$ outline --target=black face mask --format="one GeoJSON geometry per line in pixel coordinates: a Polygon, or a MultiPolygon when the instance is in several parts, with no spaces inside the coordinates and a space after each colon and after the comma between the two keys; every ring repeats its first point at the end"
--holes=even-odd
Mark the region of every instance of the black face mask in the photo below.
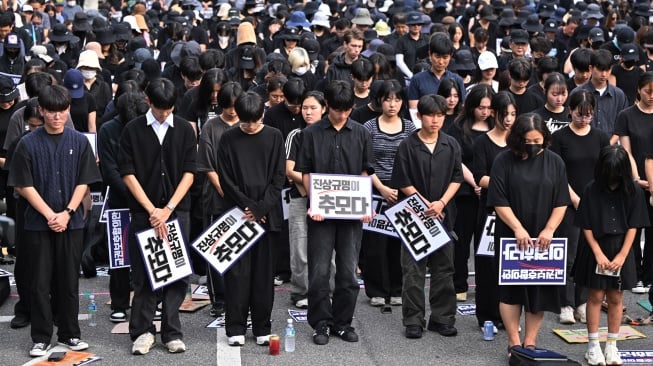
{"type": "Polygon", "coordinates": [[[591,44],[591,48],[594,50],[598,50],[604,42],[598,41],[596,41],[591,44]]]}
{"type": "Polygon", "coordinates": [[[5,51],[8,57],[8,58],[13,59],[17,58],[19,54],[19,50],[11,49],[6,49],[5,51]]]}
{"type": "Polygon", "coordinates": [[[525,146],[525,150],[527,155],[529,159],[535,157],[543,148],[543,144],[526,144],[525,146]]]}
{"type": "Polygon", "coordinates": [[[623,64],[625,68],[631,68],[635,66],[636,65],[636,61],[632,60],[627,60],[629,61],[623,61],[623,64]]]}

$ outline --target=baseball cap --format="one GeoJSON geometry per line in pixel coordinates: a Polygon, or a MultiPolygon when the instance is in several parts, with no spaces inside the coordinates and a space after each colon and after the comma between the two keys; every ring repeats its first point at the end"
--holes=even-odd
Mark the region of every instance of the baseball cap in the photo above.
{"type": "Polygon", "coordinates": [[[633,43],[630,43],[622,45],[620,53],[621,59],[624,61],[639,61],[639,53],[637,48],[633,43]]]}
{"type": "Polygon", "coordinates": [[[588,38],[593,42],[598,42],[596,41],[605,42],[604,32],[599,28],[595,27],[591,29],[590,28],[588,38]]]}
{"type": "Polygon", "coordinates": [[[82,73],[76,69],[69,69],[64,76],[64,86],[69,90],[71,98],[76,98],[74,99],[82,98],[84,94],[84,85],[82,73]]]}
{"type": "Polygon", "coordinates": [[[484,51],[479,55],[478,60],[478,65],[480,70],[482,71],[494,68],[498,68],[498,64],[496,56],[491,52],[489,51],[484,51]]]}

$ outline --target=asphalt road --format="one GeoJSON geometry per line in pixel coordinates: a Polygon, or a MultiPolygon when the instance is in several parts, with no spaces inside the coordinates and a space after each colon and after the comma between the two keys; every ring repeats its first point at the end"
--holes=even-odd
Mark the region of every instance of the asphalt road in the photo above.
{"type": "MultiPolygon", "coordinates": [[[[347,343],[334,337],[327,346],[317,346],[312,343],[312,329],[305,323],[296,324],[297,332],[296,349],[294,353],[283,353],[283,340],[281,355],[269,356],[267,347],[257,346],[250,332],[243,348],[227,347],[223,329],[205,328],[213,320],[208,313],[208,307],[193,313],[183,313],[181,317],[187,351],[182,354],[169,354],[157,336],[157,345],[146,356],[134,356],[130,354],[131,342],[127,334],[110,334],[114,324],[109,321],[110,307],[104,304],[108,301],[108,277],[98,277],[90,279],[80,279],[80,292],[93,292],[98,302],[98,325],[90,328],[86,320],[81,320],[82,338],[90,344],[89,351],[102,358],[98,365],[229,365],[362,365],[507,365],[506,349],[507,343],[505,333],[499,332],[494,341],[484,341],[474,315],[457,316],[458,337],[444,338],[436,333],[426,331],[422,340],[408,340],[403,335],[400,307],[394,307],[392,314],[384,314],[369,305],[363,289],[360,293],[353,324],[360,337],[359,343],[347,343]]],[[[0,309],[0,365],[19,365],[33,361],[28,354],[32,344],[29,332],[29,327],[17,330],[10,329],[9,324],[16,299],[15,288],[12,286],[12,296],[0,309]]],[[[578,361],[582,361],[587,344],[568,344],[552,332],[552,328],[583,329],[584,325],[559,325],[555,314],[547,314],[538,341],[538,346],[552,349],[578,361]]],[[[288,284],[276,288],[273,316],[273,331],[282,335],[290,306],[288,284]]],[[[635,295],[627,291],[625,297],[628,313],[635,318],[647,316],[647,312],[635,303],[639,300],[646,299],[646,295],[635,295]]],[[[622,350],[640,350],[653,349],[651,339],[620,341],[617,346],[622,350]]],[[[649,337],[653,336],[653,326],[644,326],[635,328],[649,337]]],[[[87,300],[80,297],[80,314],[84,314],[87,300]]],[[[474,303],[474,292],[471,288],[467,303],[474,303]]],[[[602,314],[601,324],[606,325],[606,315],[602,314]]],[[[11,266],[0,266],[11,272],[11,266]]]]}

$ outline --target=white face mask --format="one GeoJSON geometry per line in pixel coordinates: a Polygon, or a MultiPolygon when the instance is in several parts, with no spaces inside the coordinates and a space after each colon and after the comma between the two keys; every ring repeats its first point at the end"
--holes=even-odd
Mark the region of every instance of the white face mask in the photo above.
{"type": "Polygon", "coordinates": [[[226,43],[228,42],[230,37],[228,36],[218,36],[218,39],[220,43],[226,43]]]}
{"type": "Polygon", "coordinates": [[[295,72],[297,75],[301,76],[307,73],[309,67],[303,66],[296,69],[295,72]]]}
{"type": "Polygon", "coordinates": [[[66,50],[67,46],[68,45],[64,44],[63,45],[56,47],[57,53],[60,54],[64,53],[66,50]]]}
{"type": "Polygon", "coordinates": [[[88,70],[82,70],[81,73],[84,79],[85,80],[89,80],[95,78],[97,73],[96,71],[88,70]]]}
{"type": "Polygon", "coordinates": [[[72,1],[67,1],[67,4],[70,6],[74,6],[76,5],[76,1],[74,0],[72,1]]]}

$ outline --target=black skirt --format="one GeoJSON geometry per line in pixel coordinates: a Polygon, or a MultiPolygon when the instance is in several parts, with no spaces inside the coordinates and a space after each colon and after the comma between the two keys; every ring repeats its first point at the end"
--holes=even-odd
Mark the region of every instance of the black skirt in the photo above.
{"type": "MultiPolygon", "coordinates": [[[[636,282],[636,273],[634,255],[631,248],[622,267],[620,277],[615,277],[596,274],[596,268],[597,264],[594,254],[588,244],[582,233],[580,241],[573,274],[575,283],[578,285],[593,289],[607,290],[608,289],[616,289],[620,290],[633,288],[636,282]]],[[[625,235],[610,235],[602,238],[598,241],[602,251],[609,260],[613,259],[621,249],[625,235]]],[[[633,243],[633,245],[639,245],[639,243],[633,243]]]]}

